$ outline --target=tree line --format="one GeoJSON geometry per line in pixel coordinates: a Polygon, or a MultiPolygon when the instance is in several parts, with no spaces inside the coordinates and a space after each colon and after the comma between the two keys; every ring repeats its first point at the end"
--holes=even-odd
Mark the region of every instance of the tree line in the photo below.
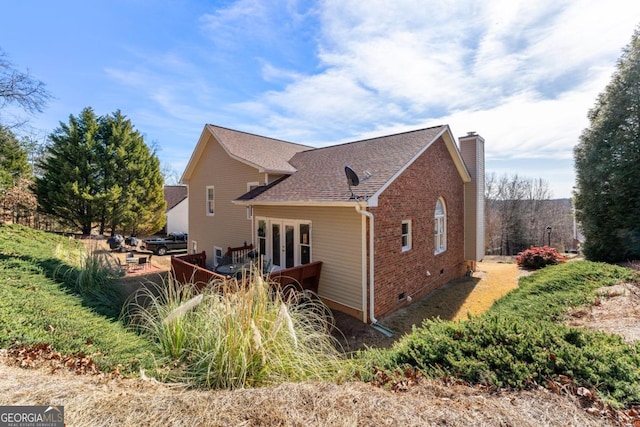
{"type": "Polygon", "coordinates": [[[575,239],[573,210],[569,199],[551,199],[552,195],[547,182],[540,178],[531,178],[518,175],[509,175],[498,176],[494,173],[488,173],[485,178],[485,237],[486,255],[515,255],[531,246],[549,245],[561,251],[577,250],[577,243],[575,239]]]}

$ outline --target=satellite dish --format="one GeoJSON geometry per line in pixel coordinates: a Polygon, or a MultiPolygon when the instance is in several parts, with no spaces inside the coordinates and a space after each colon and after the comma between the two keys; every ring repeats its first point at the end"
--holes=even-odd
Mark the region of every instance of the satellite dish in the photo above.
{"type": "Polygon", "coordinates": [[[353,192],[352,187],[354,186],[358,186],[359,184],[359,180],[358,176],[355,171],[352,170],[349,166],[345,166],[345,172],[349,189],[351,192],[351,199],[357,199],[357,198],[353,192]]]}
{"type": "Polygon", "coordinates": [[[348,166],[345,166],[345,172],[349,186],[358,186],[359,184],[359,180],[358,176],[355,171],[348,166]]]}

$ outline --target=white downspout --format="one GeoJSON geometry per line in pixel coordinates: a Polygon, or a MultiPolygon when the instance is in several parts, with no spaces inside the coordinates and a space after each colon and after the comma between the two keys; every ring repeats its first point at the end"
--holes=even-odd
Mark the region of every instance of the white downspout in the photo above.
{"type": "MultiPolygon", "coordinates": [[[[373,213],[366,211],[366,203],[358,203],[356,206],[356,211],[362,215],[369,218],[369,301],[369,318],[372,324],[376,324],[377,320],[374,315],[374,309],[375,307],[374,300],[374,218],[373,213]]],[[[367,291],[366,256],[366,225],[363,225],[362,254],[362,268],[363,284],[362,288],[363,296],[363,321],[367,323],[366,314],[367,302],[366,295],[367,291]]]]}

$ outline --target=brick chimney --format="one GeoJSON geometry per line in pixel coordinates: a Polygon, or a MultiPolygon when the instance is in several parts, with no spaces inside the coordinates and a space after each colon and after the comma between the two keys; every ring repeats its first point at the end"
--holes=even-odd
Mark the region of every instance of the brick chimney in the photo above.
{"type": "Polygon", "coordinates": [[[485,176],[484,139],[474,132],[468,132],[467,135],[459,138],[460,151],[464,162],[471,177],[471,182],[465,184],[465,193],[464,197],[465,209],[464,215],[465,231],[465,260],[470,261],[471,269],[475,269],[475,262],[483,260],[485,249],[485,217],[484,219],[485,205],[484,193],[485,191],[485,176]]]}

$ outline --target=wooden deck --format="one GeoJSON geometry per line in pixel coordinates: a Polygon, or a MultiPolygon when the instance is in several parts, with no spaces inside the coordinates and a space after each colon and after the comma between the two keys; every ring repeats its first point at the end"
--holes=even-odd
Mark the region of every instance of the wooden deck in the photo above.
{"type": "MultiPolygon", "coordinates": [[[[200,253],[176,256],[171,256],[171,263],[174,279],[180,284],[194,283],[200,290],[213,282],[218,281],[231,280],[232,277],[219,274],[207,269],[206,266],[206,254],[204,251],[200,253]]],[[[322,264],[321,260],[311,263],[276,271],[266,275],[270,282],[276,287],[283,289],[289,287],[293,287],[298,290],[310,290],[317,294],[322,264]]]]}
{"type": "Polygon", "coordinates": [[[214,281],[219,280],[228,280],[231,278],[206,269],[206,254],[204,251],[200,253],[176,256],[171,256],[171,269],[175,281],[181,284],[191,283],[195,285],[200,289],[204,288],[214,281]]]}

